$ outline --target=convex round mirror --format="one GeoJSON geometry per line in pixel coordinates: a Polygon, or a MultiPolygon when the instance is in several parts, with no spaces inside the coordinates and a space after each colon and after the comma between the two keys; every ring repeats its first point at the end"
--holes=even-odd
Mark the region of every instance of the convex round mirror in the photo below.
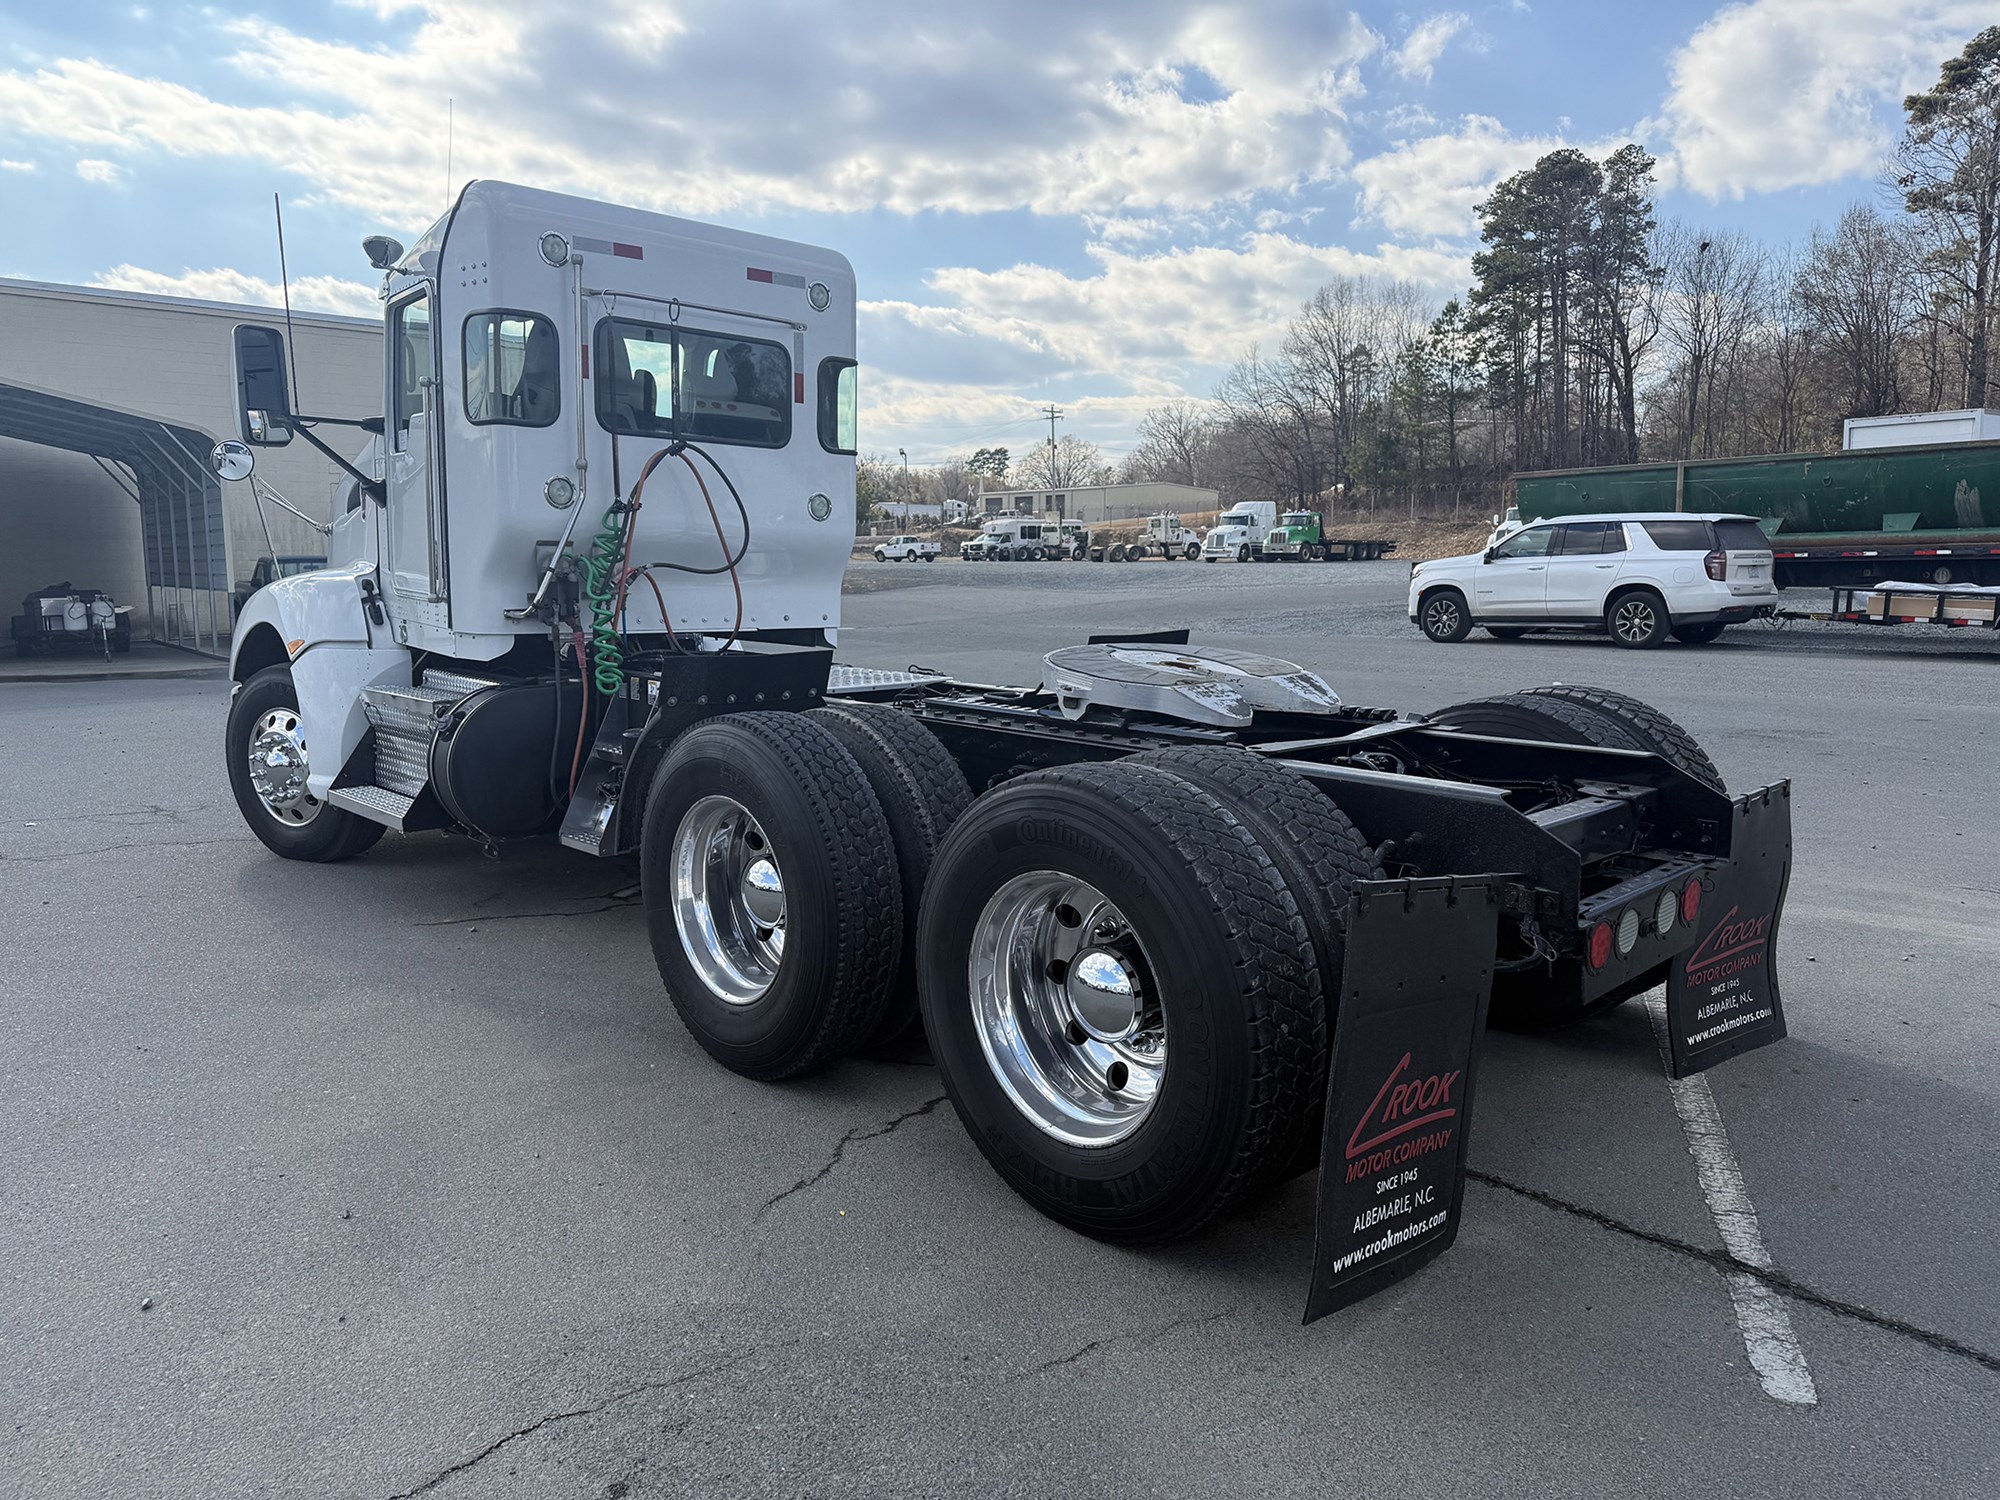
{"type": "Polygon", "coordinates": [[[254,454],[248,445],[235,439],[217,442],[212,448],[209,456],[211,466],[218,477],[226,481],[236,481],[248,478],[254,469],[254,454]]]}

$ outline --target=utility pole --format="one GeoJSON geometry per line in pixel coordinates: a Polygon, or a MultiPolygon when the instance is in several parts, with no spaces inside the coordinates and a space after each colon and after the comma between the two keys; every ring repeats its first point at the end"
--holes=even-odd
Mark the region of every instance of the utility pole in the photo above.
{"type": "Polygon", "coordinates": [[[898,451],[902,462],[903,474],[903,522],[902,533],[907,534],[909,530],[910,507],[909,492],[909,477],[907,451],[899,447],[898,451]]]}
{"type": "Polygon", "coordinates": [[[1057,445],[1056,434],[1056,423],[1063,415],[1060,408],[1052,404],[1043,409],[1050,423],[1050,461],[1048,477],[1051,484],[1056,482],[1055,458],[1057,445]]]}

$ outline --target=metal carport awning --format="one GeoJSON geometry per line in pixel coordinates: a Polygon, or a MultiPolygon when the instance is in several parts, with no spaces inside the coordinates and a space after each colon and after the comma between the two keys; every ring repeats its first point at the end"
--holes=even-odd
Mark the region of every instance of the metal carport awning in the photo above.
{"type": "Polygon", "coordinates": [[[0,383],[0,436],[89,455],[129,492],[140,506],[149,608],[156,637],[178,645],[219,655],[226,651],[220,637],[230,629],[227,557],[220,483],[205,461],[214,437],[200,430],[34,388],[0,383]],[[130,483],[108,466],[123,466],[130,483]]]}

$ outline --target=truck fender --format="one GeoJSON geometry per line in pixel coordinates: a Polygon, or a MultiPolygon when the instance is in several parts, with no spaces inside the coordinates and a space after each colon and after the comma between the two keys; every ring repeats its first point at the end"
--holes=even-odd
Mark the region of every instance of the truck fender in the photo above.
{"type": "Polygon", "coordinates": [[[361,689],[371,685],[412,683],[409,651],[390,642],[386,630],[371,621],[362,593],[363,579],[373,589],[373,565],[358,563],[277,580],[251,597],[239,617],[232,644],[229,676],[239,685],[269,666],[289,664],[308,743],[314,747],[307,788],[322,799],[368,729],[361,689]],[[318,748],[330,742],[333,752],[323,755],[318,748]]]}

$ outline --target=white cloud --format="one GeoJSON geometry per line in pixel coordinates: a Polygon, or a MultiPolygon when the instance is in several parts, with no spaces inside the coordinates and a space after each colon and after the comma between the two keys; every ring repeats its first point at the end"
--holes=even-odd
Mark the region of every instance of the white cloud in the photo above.
{"type": "Polygon", "coordinates": [[[0,73],[0,126],[24,136],[63,140],[117,161],[143,154],[252,163],[301,175],[327,197],[402,227],[433,216],[444,152],[441,101],[454,98],[460,175],[504,176],[701,216],[780,207],[823,211],[1027,209],[1043,214],[1186,211],[1332,178],[1349,158],[1341,111],[1360,91],[1356,68],[1381,42],[1361,21],[1315,0],[1266,0],[1251,26],[1236,12],[1188,0],[1120,0],[1079,10],[1065,0],[994,0],[942,9],[899,0],[856,0],[835,27],[807,0],[771,0],[755,28],[724,7],[618,0],[578,12],[490,6],[472,0],[426,0],[398,47],[366,49],[255,19],[231,23],[240,48],[231,60],[262,98],[275,86],[299,97],[279,107],[76,58],[0,73]]]}
{"type": "Polygon", "coordinates": [[[38,169],[37,164],[31,161],[0,158],[0,171],[20,173],[35,173],[38,169]]]}
{"type": "MultiPolygon", "coordinates": [[[[283,292],[280,284],[226,267],[203,270],[187,269],[178,274],[169,274],[130,264],[121,264],[93,279],[91,286],[269,308],[283,305],[283,292]]],[[[332,313],[379,319],[380,303],[374,287],[331,276],[313,276],[296,279],[291,286],[291,304],[294,310],[332,313]]]]}
{"type": "Polygon", "coordinates": [[[1934,83],[1941,63],[1995,17],[1989,0],[1752,0],[1725,7],[1697,30],[1671,61],[1671,88],[1655,126],[1672,144],[1680,183],[1715,200],[1872,174],[1895,140],[1889,114],[1903,95],[1934,83]]]}
{"type": "Polygon", "coordinates": [[[1398,235],[1461,237],[1476,233],[1475,207],[1501,178],[1531,165],[1539,156],[1565,143],[1558,138],[1515,136],[1491,116],[1468,115],[1455,131],[1412,140],[1356,164],[1352,173],[1360,187],[1361,211],[1398,235]]]}
{"type": "Polygon", "coordinates": [[[1408,279],[1443,292],[1463,285],[1466,258],[1451,249],[1381,245],[1371,253],[1308,243],[1277,233],[1252,233],[1239,246],[1180,249],[1137,255],[1106,243],[1090,246],[1096,274],[1077,276],[1031,263],[990,271],[961,267],[936,270],[928,280],[938,302],[884,301],[863,304],[861,333],[865,360],[917,378],[932,369],[987,390],[1020,388],[1056,379],[1117,384],[1141,408],[1180,391],[1203,390],[1252,344],[1274,345],[1301,304],[1319,287],[1337,276],[1408,279]]]}
{"type": "Polygon", "coordinates": [[[117,182],[121,175],[121,168],[115,163],[101,159],[86,158],[78,160],[75,164],[76,175],[85,181],[107,185],[117,182]]]}
{"type": "Polygon", "coordinates": [[[1393,66],[1402,76],[1430,80],[1433,67],[1453,37],[1470,24],[1469,18],[1464,12],[1445,12],[1429,17],[1413,28],[1403,43],[1392,55],[1393,66]]]}

